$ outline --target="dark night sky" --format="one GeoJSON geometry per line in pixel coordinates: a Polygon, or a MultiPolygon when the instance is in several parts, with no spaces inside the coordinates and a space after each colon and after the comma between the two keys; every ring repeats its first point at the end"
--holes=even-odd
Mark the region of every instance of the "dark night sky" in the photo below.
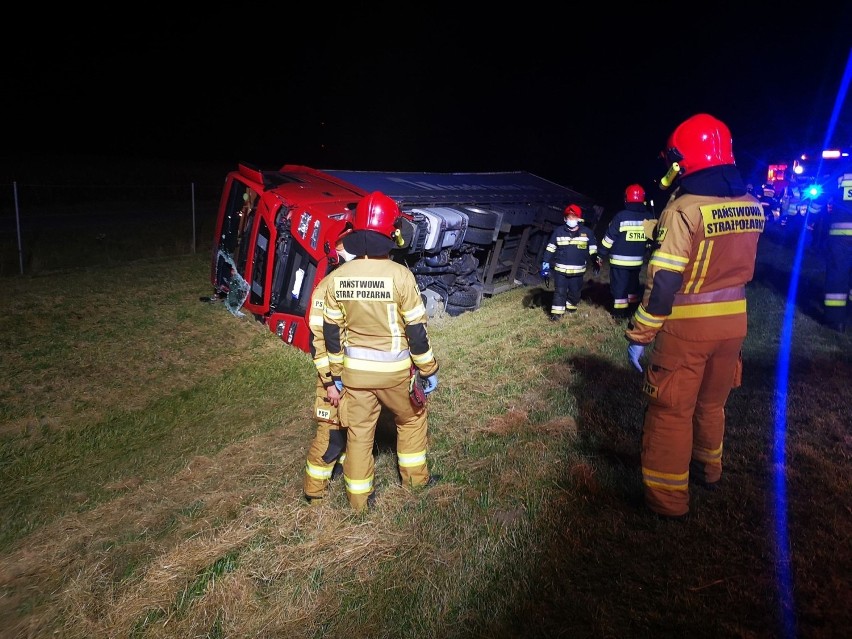
{"type": "MultiPolygon", "coordinates": [[[[609,3],[547,11],[532,3],[517,3],[510,14],[494,5],[475,19],[455,14],[460,5],[374,3],[388,10],[346,8],[342,14],[329,3],[313,11],[284,5],[255,9],[246,4],[189,15],[174,15],[140,4],[124,17],[45,14],[5,24],[4,161],[22,173],[31,155],[158,158],[193,161],[220,161],[226,166],[244,160],[268,169],[291,163],[336,169],[428,171],[529,171],[616,206],[629,182],[642,182],[652,197],[658,193],[652,186],[665,170],[657,156],[672,128],[696,112],[710,112],[731,126],[737,163],[747,179],[759,179],[768,160],[822,144],[852,44],[852,13],[847,2],[816,3],[793,10],[764,11],[769,3],[679,3],[660,1],[625,10],[609,3]]],[[[852,146],[852,102],[846,101],[831,143],[852,146]]]]}

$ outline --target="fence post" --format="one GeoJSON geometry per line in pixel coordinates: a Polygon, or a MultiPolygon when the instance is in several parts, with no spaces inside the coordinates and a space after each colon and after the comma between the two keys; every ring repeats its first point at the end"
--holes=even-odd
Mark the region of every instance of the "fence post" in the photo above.
{"type": "Polygon", "coordinates": [[[22,239],[20,227],[20,219],[17,188],[17,182],[14,180],[13,185],[14,203],[16,219],[16,226],[19,260],[20,275],[24,276],[23,248],[22,250],[22,239]]]}
{"type": "Polygon", "coordinates": [[[192,253],[195,254],[196,252],[196,221],[195,198],[195,183],[191,181],[191,191],[192,213],[192,253]]]}

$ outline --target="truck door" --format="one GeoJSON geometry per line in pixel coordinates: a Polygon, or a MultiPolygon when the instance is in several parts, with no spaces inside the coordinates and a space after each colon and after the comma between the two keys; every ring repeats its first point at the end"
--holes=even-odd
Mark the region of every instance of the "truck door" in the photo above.
{"type": "Polygon", "coordinates": [[[217,219],[217,241],[214,246],[213,255],[212,284],[218,293],[229,293],[234,267],[241,277],[245,278],[245,274],[249,240],[256,215],[256,207],[260,186],[248,183],[235,175],[230,175],[219,207],[217,219]]]}

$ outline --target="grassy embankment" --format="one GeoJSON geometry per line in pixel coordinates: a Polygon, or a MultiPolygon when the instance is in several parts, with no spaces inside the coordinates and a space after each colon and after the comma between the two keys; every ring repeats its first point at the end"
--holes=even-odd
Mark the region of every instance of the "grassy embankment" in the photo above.
{"type": "MultiPolygon", "coordinates": [[[[300,499],[304,456],[315,426],[311,418],[313,379],[311,360],[247,317],[238,321],[221,306],[197,301],[209,291],[207,255],[172,257],[23,278],[5,278],[0,317],[0,438],[0,637],[344,637],[355,638],[556,637],[784,637],[785,601],[801,637],[836,637],[852,628],[850,593],[850,339],[818,325],[819,263],[806,260],[795,317],[786,416],[784,465],[775,460],[776,368],[791,255],[767,235],[762,242],[756,281],[749,288],[750,334],[746,342],[744,384],[729,399],[723,488],[711,494],[693,487],[691,519],[676,524],[651,518],[642,507],[638,460],[642,410],[641,377],[627,368],[621,327],[600,307],[586,301],[578,314],[557,325],[547,321],[539,289],[520,288],[486,301],[478,312],[432,319],[430,331],[441,366],[439,389],[430,401],[431,466],[444,480],[427,491],[412,493],[396,485],[392,438],[383,429],[377,459],[378,505],[361,516],[351,513],[339,482],[324,506],[310,509],[300,499]],[[775,524],[777,471],[783,471],[786,488],[790,563],[781,563],[775,524]],[[788,569],[793,582],[788,597],[779,581],[788,569]]],[[[604,280],[589,285],[593,300],[607,296],[604,280]]]]}

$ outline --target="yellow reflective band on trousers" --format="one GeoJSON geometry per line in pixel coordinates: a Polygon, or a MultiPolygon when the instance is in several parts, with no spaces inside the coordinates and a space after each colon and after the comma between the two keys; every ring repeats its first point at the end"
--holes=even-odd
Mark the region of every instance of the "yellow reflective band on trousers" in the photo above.
{"type": "Polygon", "coordinates": [[[344,478],[347,492],[354,494],[370,494],[373,490],[374,475],[370,475],[367,479],[360,480],[356,480],[344,475],[344,478]]]}
{"type": "Polygon", "coordinates": [[[332,474],[333,469],[335,462],[330,463],[332,464],[322,466],[313,464],[309,460],[306,464],[305,472],[308,476],[321,481],[330,479],[332,474]]]}
{"type": "Polygon", "coordinates": [[[676,474],[663,473],[649,469],[642,466],[643,483],[650,488],[671,491],[687,491],[689,474],[688,472],[676,474]]]}
{"type": "Polygon", "coordinates": [[[717,463],[722,459],[723,448],[721,445],[715,449],[708,449],[697,446],[693,446],[692,453],[692,459],[705,463],[717,463]]]}
{"type": "Polygon", "coordinates": [[[424,465],[426,462],[426,450],[418,451],[420,452],[406,454],[398,453],[398,460],[399,466],[407,468],[424,465]]]}
{"type": "Polygon", "coordinates": [[[672,311],[667,319],[678,319],[701,318],[741,314],[746,312],[746,299],[741,300],[701,304],[693,304],[673,307],[672,311]]]}

